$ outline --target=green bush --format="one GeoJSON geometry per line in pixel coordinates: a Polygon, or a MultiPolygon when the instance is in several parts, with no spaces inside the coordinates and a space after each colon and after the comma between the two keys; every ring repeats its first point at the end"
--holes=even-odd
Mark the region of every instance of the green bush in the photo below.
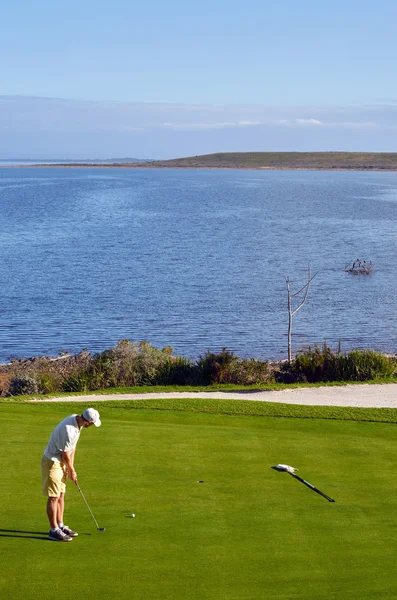
{"type": "Polygon", "coordinates": [[[154,385],[199,385],[202,383],[200,377],[200,371],[196,363],[188,359],[181,357],[171,357],[169,361],[164,363],[160,368],[154,380],[154,385]]]}
{"type": "Polygon", "coordinates": [[[220,383],[227,383],[241,385],[263,384],[265,383],[274,382],[274,376],[268,362],[263,361],[252,358],[247,359],[238,359],[232,362],[223,369],[220,383]]]}
{"type": "Polygon", "coordinates": [[[12,378],[9,385],[9,388],[6,395],[11,396],[25,395],[40,394],[45,393],[41,386],[40,378],[33,374],[29,374],[23,373],[19,375],[12,378]]]}
{"type": "Polygon", "coordinates": [[[214,384],[261,385],[276,381],[285,383],[304,382],[349,381],[363,381],[389,378],[396,372],[396,361],[381,354],[370,350],[355,350],[345,354],[331,350],[325,342],[322,347],[309,348],[297,355],[293,362],[270,366],[268,362],[251,358],[241,359],[225,348],[215,354],[209,351],[197,361],[173,356],[171,346],[159,350],[146,341],[137,342],[122,340],[113,347],[93,356],[87,350],[75,355],[64,354],[56,358],[43,356],[31,359],[16,359],[9,365],[0,365],[0,394],[7,396],[64,392],[86,392],[114,387],[126,387],[158,385],[180,385],[203,386],[214,384]]]}
{"type": "Polygon", "coordinates": [[[83,371],[75,373],[64,381],[62,389],[66,391],[82,391],[100,389],[105,389],[111,387],[125,387],[155,384],[160,374],[172,360],[172,348],[168,347],[159,350],[146,341],[134,342],[126,339],[119,342],[113,347],[93,357],[92,363],[83,371]]]}
{"type": "Polygon", "coordinates": [[[62,384],[62,378],[58,372],[52,371],[47,372],[43,372],[39,374],[40,382],[40,386],[43,391],[41,393],[47,394],[56,393],[61,390],[62,384]]]}
{"type": "Polygon", "coordinates": [[[69,375],[63,382],[61,386],[60,391],[67,392],[86,392],[100,388],[91,387],[94,383],[90,375],[89,371],[82,371],[81,373],[77,373],[69,375]]]}
{"type": "Polygon", "coordinates": [[[267,383],[274,380],[273,375],[268,363],[253,358],[247,359],[242,359],[237,357],[225,348],[219,353],[215,353],[207,352],[207,354],[199,359],[198,364],[200,383],[204,385],[223,383],[242,385],[258,384],[267,383]]]}
{"type": "Polygon", "coordinates": [[[344,356],[340,362],[340,374],[343,379],[362,381],[391,377],[395,373],[396,367],[393,360],[380,353],[368,350],[361,351],[355,350],[344,356]]]}
{"type": "Polygon", "coordinates": [[[199,358],[198,365],[199,375],[202,385],[209,385],[215,383],[223,383],[223,375],[230,366],[238,360],[236,356],[225,348],[224,347],[220,353],[212,353],[208,351],[204,356],[199,358]]]}
{"type": "Polygon", "coordinates": [[[325,341],[322,347],[315,346],[314,349],[309,348],[303,352],[299,353],[291,365],[286,362],[281,370],[280,380],[286,381],[289,375],[290,381],[305,381],[310,383],[332,381],[364,381],[380,379],[391,377],[396,372],[396,366],[393,360],[380,353],[370,350],[354,350],[345,354],[341,352],[339,348],[337,352],[330,350],[325,341]]]}
{"type": "MultiPolygon", "coordinates": [[[[15,389],[21,389],[32,390],[32,392],[25,391],[24,394],[33,393],[56,393],[64,390],[64,386],[65,382],[86,370],[92,361],[92,357],[88,351],[84,351],[76,355],[72,355],[65,353],[55,358],[45,356],[37,357],[30,359],[14,359],[10,365],[4,365],[2,371],[1,377],[8,387],[1,392],[6,395],[15,395],[15,389]]],[[[66,386],[68,392],[73,390],[66,386]]]]}

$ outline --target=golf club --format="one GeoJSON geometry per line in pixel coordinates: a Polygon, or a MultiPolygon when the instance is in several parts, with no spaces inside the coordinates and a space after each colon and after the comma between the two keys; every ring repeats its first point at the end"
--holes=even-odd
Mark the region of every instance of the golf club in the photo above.
{"type": "Polygon", "coordinates": [[[90,513],[97,527],[97,530],[100,531],[105,531],[105,528],[103,527],[101,528],[95,518],[81,489],[79,485],[77,484],[76,484],[79,491],[90,513]]]}
{"type": "Polygon", "coordinates": [[[335,500],[330,497],[311,484],[307,481],[295,474],[295,470],[299,470],[291,466],[283,464],[279,464],[272,468],[276,470],[287,472],[295,478],[311,489],[325,498],[330,502],[335,502],[335,500]]]}

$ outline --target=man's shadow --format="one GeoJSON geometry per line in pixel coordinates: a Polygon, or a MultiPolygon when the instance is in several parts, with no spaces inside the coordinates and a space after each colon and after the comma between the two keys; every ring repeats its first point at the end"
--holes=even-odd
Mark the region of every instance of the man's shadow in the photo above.
{"type": "MultiPolygon", "coordinates": [[[[40,540],[49,541],[48,536],[48,531],[44,532],[32,531],[20,530],[4,529],[0,529],[0,537],[10,537],[30,539],[36,539],[40,540]],[[29,535],[23,535],[27,533],[29,535]]],[[[92,535],[89,533],[82,533],[79,535],[92,535]]]]}
{"type": "Polygon", "coordinates": [[[46,532],[29,531],[19,530],[4,529],[0,529],[0,537],[13,537],[18,538],[33,539],[44,540],[48,541],[48,531],[46,532]],[[28,535],[22,535],[24,534],[30,534],[28,535]]]}

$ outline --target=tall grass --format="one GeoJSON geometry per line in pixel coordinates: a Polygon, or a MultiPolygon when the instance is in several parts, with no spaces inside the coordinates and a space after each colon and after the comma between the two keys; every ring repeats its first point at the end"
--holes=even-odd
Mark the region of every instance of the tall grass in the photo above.
{"type": "Polygon", "coordinates": [[[291,365],[287,365],[284,372],[297,381],[306,381],[311,383],[333,381],[365,381],[391,377],[396,371],[396,360],[371,350],[354,350],[347,353],[342,353],[339,348],[335,352],[324,342],[322,347],[309,348],[297,356],[291,365]]]}
{"type": "Polygon", "coordinates": [[[198,368],[200,372],[201,384],[208,385],[215,383],[225,383],[246,385],[267,383],[274,380],[273,374],[271,370],[268,362],[258,360],[253,358],[247,359],[242,359],[236,356],[224,347],[221,352],[217,353],[208,352],[198,360],[198,368]]]}

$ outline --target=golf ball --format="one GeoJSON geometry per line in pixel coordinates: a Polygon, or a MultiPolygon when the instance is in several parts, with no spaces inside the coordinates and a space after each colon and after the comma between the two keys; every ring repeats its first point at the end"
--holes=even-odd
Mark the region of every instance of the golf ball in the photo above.
{"type": "Polygon", "coordinates": [[[130,515],[133,517],[135,517],[135,514],[133,513],[130,515]]]}

